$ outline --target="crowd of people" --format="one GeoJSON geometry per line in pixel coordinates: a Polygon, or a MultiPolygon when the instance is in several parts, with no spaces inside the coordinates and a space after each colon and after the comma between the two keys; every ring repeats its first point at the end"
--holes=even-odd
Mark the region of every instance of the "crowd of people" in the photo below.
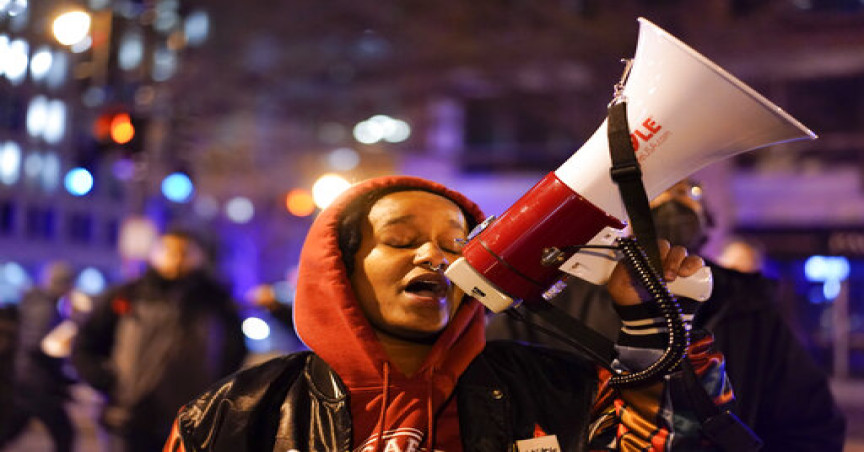
{"type": "Polygon", "coordinates": [[[38,420],[47,428],[56,451],[73,451],[75,432],[65,407],[69,399],[68,386],[77,379],[97,390],[105,400],[99,422],[105,433],[102,448],[110,452],[159,451],[169,434],[171,421],[180,406],[221,378],[240,368],[247,353],[237,307],[227,290],[207,270],[207,254],[199,239],[189,231],[174,229],[161,234],[154,246],[145,271],[140,277],[105,291],[85,314],[71,317],[75,323],[68,337],[75,340],[59,354],[46,341],[70,316],[62,307],[73,287],[72,269],[62,263],[51,264],[45,283],[25,294],[18,309],[13,373],[3,388],[11,388],[0,429],[0,448],[15,441],[32,417],[38,420]]]}
{"type": "MultiPolygon", "coordinates": [[[[307,349],[242,369],[246,352],[236,302],[208,269],[206,248],[192,232],[170,229],[159,237],[142,276],[104,291],[87,310],[73,315],[58,308],[72,289],[71,271],[63,263],[50,266],[42,283],[23,298],[16,316],[0,316],[0,354],[11,359],[0,361],[0,448],[11,443],[34,417],[46,426],[57,451],[73,450],[75,432],[65,408],[69,384],[77,379],[101,393],[105,403],[98,421],[107,434],[104,451],[186,451],[335,450],[341,451],[718,450],[721,446],[707,431],[683,387],[680,368],[665,377],[625,388],[612,383],[611,376],[644,370],[663,352],[664,330],[639,327],[658,321],[652,300],[637,288],[628,271],[616,271],[604,288],[575,280],[553,302],[615,342],[617,360],[610,371],[529,325],[504,316],[490,316],[483,306],[448,281],[442,270],[456,259],[470,231],[486,217],[475,203],[448,187],[416,177],[391,176],[372,179],[354,185],[318,215],[304,242],[292,311],[265,289],[255,292],[254,303],[294,329],[307,349]],[[48,347],[45,338],[71,317],[75,326],[69,347],[48,347]]],[[[681,303],[686,315],[692,315],[691,342],[682,369],[693,369],[698,385],[721,412],[733,412],[763,440],[763,450],[842,451],[845,424],[824,375],[792,333],[775,306],[772,282],[752,266],[733,269],[731,250],[721,265],[695,256],[709,235],[710,216],[702,203],[690,196],[686,180],[657,198],[652,205],[663,257],[664,276],[686,277],[709,265],[715,277],[714,295],[705,303],[681,303]]]]}

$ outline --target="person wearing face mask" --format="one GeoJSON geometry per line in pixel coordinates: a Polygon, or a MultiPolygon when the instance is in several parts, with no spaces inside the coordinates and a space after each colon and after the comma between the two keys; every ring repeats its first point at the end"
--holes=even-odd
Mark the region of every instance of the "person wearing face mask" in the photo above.
{"type": "Polygon", "coordinates": [[[95,303],[93,311],[84,322],[76,338],[72,356],[73,364],[83,380],[106,395],[107,401],[99,421],[110,434],[108,450],[120,452],[159,450],[170,429],[172,419],[181,405],[220,378],[239,369],[246,352],[238,313],[229,293],[204,270],[206,259],[203,247],[191,232],[174,228],[160,236],[150,256],[147,269],[141,277],[111,289],[95,303]]]}
{"type": "MultiPolygon", "coordinates": [[[[187,404],[178,415],[163,451],[408,451],[603,450],[699,450],[709,446],[700,435],[699,426],[671,393],[668,379],[625,390],[608,385],[609,372],[575,354],[506,342],[485,342],[485,308],[446,280],[443,270],[458,257],[468,232],[485,217],[477,206],[462,195],[430,180],[392,175],[365,181],[351,187],[318,216],[308,232],[301,255],[294,307],[295,330],[310,350],[283,356],[232,375],[187,404]]],[[[732,400],[721,369],[722,357],[711,350],[709,338],[694,334],[688,357],[717,403],[725,404],[732,400]]],[[[635,322],[649,319],[650,299],[643,303],[624,268],[618,268],[608,286],[620,315],[635,322]]],[[[630,370],[641,369],[663,350],[651,348],[663,333],[640,335],[621,334],[619,363],[630,370]]],[[[689,276],[703,266],[700,258],[661,243],[665,270],[674,275],[689,276]]]]}
{"type": "MultiPolygon", "coordinates": [[[[784,320],[776,302],[776,283],[751,266],[741,268],[753,271],[743,272],[706,260],[714,279],[714,291],[695,316],[692,326],[712,332],[717,349],[726,356],[726,370],[736,395],[736,414],[764,441],[762,451],[842,451],[845,437],[845,420],[830,390],[828,379],[784,320]]],[[[651,201],[652,214],[658,236],[697,254],[708,240],[713,221],[702,200],[700,187],[691,180],[682,180],[651,201]]],[[[611,340],[616,338],[621,324],[609,302],[610,296],[607,290],[573,277],[567,289],[552,302],[611,340]]],[[[567,345],[520,322],[500,316],[490,320],[486,334],[489,338],[518,340],[567,349],[567,345]]],[[[542,319],[532,319],[543,324],[542,319]]]]}

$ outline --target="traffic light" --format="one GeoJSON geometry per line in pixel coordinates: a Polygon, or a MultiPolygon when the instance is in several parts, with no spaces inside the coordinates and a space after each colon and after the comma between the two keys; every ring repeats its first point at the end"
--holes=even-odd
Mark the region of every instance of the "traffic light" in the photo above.
{"type": "Polygon", "coordinates": [[[144,151],[144,137],[146,133],[147,120],[143,117],[132,114],[126,110],[118,109],[113,109],[104,112],[97,116],[93,123],[92,134],[100,149],[105,152],[117,150],[129,154],[136,154],[144,151]]]}

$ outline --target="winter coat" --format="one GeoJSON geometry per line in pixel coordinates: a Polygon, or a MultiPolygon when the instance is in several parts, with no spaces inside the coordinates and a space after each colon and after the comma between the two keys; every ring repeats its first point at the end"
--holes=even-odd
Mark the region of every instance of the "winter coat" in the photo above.
{"type": "Polygon", "coordinates": [[[120,433],[138,432],[149,435],[167,436],[173,418],[180,406],[218,380],[240,367],[246,351],[238,314],[228,293],[203,273],[196,273],[178,280],[166,280],[150,269],[142,278],[109,291],[97,304],[82,326],[73,347],[73,362],[81,377],[92,386],[106,394],[107,402],[101,420],[110,430],[120,433]]]}
{"type": "Polygon", "coordinates": [[[26,387],[31,390],[63,398],[68,397],[68,386],[74,381],[63,369],[65,360],[47,355],[42,349],[42,341],[49,332],[65,319],[58,309],[59,296],[52,294],[41,288],[33,288],[25,294],[20,303],[19,312],[19,328],[18,342],[15,360],[15,384],[19,387],[26,387]]]}

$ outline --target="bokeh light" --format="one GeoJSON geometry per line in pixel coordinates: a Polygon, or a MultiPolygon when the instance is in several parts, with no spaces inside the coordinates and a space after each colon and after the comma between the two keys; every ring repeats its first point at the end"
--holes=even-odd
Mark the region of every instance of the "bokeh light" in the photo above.
{"type": "Polygon", "coordinates": [[[46,113],[46,121],[44,125],[43,136],[46,141],[50,144],[59,144],[65,134],[67,115],[67,109],[64,101],[57,99],[47,102],[46,113]]]}
{"type": "Polygon", "coordinates": [[[56,152],[51,151],[42,157],[41,166],[41,171],[39,177],[43,190],[47,192],[52,192],[58,188],[61,169],[60,158],[56,152]]]}
{"type": "Polygon", "coordinates": [[[36,81],[39,81],[43,79],[47,76],[51,69],[53,58],[53,54],[48,46],[42,46],[33,55],[30,61],[30,71],[32,79],[36,81]]]}
{"type": "Polygon", "coordinates": [[[129,142],[133,139],[136,132],[128,113],[120,113],[113,116],[110,125],[110,136],[113,141],[118,144],[125,144],[129,142]]]}
{"type": "Polygon", "coordinates": [[[17,288],[23,289],[33,283],[29,275],[22,265],[14,261],[12,262],[8,262],[0,268],[0,277],[7,283],[17,288]]]}
{"type": "Polygon", "coordinates": [[[250,221],[254,215],[254,205],[247,197],[237,196],[227,201],[225,205],[225,214],[233,222],[242,224],[250,221]]]}
{"type": "Polygon", "coordinates": [[[162,182],[161,187],[162,192],[165,197],[170,200],[177,203],[184,203],[190,200],[194,192],[194,184],[186,173],[176,172],[165,177],[162,182]]]}
{"type": "Polygon", "coordinates": [[[32,137],[38,137],[42,135],[48,122],[49,110],[49,103],[47,97],[40,95],[38,95],[31,99],[27,109],[26,122],[27,133],[32,137]]]}
{"type": "Polygon", "coordinates": [[[6,48],[5,55],[2,55],[4,62],[6,76],[13,85],[17,85],[24,81],[29,63],[29,44],[24,39],[17,39],[10,42],[6,48]]]}
{"type": "Polygon", "coordinates": [[[392,143],[398,143],[406,140],[410,137],[411,129],[409,125],[404,121],[385,115],[375,115],[364,121],[357,123],[353,129],[353,133],[356,140],[365,144],[371,144],[382,141],[386,141],[392,143]]]}
{"type": "Polygon", "coordinates": [[[313,185],[312,192],[313,198],[315,203],[319,208],[324,209],[338,197],[343,192],[349,188],[351,184],[344,178],[335,174],[325,174],[318,179],[313,185]]]}
{"type": "Polygon", "coordinates": [[[71,194],[75,196],[83,196],[89,193],[93,187],[93,177],[89,171],[80,167],[76,167],[67,172],[64,181],[65,189],[71,194]]]}
{"type": "Polygon", "coordinates": [[[804,269],[807,280],[812,282],[843,281],[849,276],[850,267],[848,259],[842,256],[829,256],[813,255],[806,260],[804,269]]]}
{"type": "Polygon", "coordinates": [[[120,68],[127,71],[137,68],[143,60],[145,49],[142,33],[138,29],[133,29],[126,32],[120,40],[118,51],[118,64],[120,68]]]}
{"type": "Polygon", "coordinates": [[[204,195],[202,196],[197,196],[193,206],[195,213],[202,218],[207,219],[211,219],[217,216],[220,209],[219,202],[211,196],[204,195]]]}
{"type": "Polygon", "coordinates": [[[350,148],[339,148],[330,152],[327,157],[328,164],[335,170],[340,171],[349,171],[357,167],[360,162],[360,156],[356,151],[350,148]]]}
{"type": "Polygon", "coordinates": [[[16,183],[20,177],[22,156],[20,147],[15,141],[7,141],[0,148],[0,182],[6,185],[11,185],[16,183]]]}
{"type": "Polygon", "coordinates": [[[208,13],[202,10],[198,10],[190,13],[185,19],[183,28],[187,44],[191,46],[196,46],[205,42],[209,35],[210,25],[210,21],[208,13]]]}
{"type": "Polygon", "coordinates": [[[57,89],[63,86],[67,78],[69,62],[69,58],[67,53],[58,50],[58,51],[53,52],[51,67],[46,77],[46,83],[49,88],[53,89],[57,89]]]}
{"type": "Polygon", "coordinates": [[[24,171],[25,177],[29,180],[35,180],[40,177],[44,166],[44,159],[40,153],[30,151],[24,159],[24,171]]]}
{"type": "Polygon", "coordinates": [[[96,295],[102,292],[106,286],[106,279],[102,272],[93,267],[87,267],[81,271],[76,281],[75,287],[82,292],[89,295],[96,295]]]}
{"type": "Polygon", "coordinates": [[[254,340],[263,340],[270,336],[270,329],[268,324],[263,320],[257,317],[247,317],[242,323],[242,331],[247,338],[254,340]]]}
{"type": "Polygon", "coordinates": [[[177,69],[177,55],[173,50],[166,48],[159,48],[154,51],[152,68],[151,73],[152,80],[159,82],[167,80],[173,76],[177,69]]]}
{"type": "Polygon", "coordinates": [[[300,189],[294,189],[289,192],[286,197],[286,208],[293,216],[304,217],[311,215],[315,211],[316,207],[313,196],[308,190],[300,189]]]}
{"type": "Polygon", "coordinates": [[[54,20],[52,30],[56,39],[63,45],[73,45],[81,41],[86,38],[89,32],[91,23],[91,18],[89,14],[83,11],[69,11],[59,16],[54,20]]]}

